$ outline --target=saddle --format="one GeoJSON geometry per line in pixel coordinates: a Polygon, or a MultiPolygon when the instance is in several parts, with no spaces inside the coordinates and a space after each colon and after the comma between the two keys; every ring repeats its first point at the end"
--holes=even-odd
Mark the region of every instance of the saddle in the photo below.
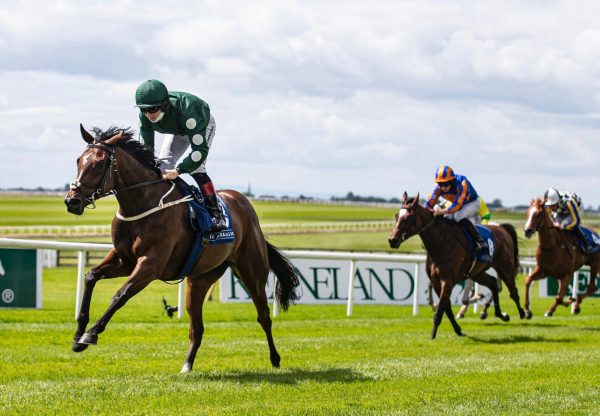
{"type": "Polygon", "coordinates": [[[182,280],[190,271],[202,253],[203,249],[206,245],[225,244],[233,242],[235,238],[229,209],[221,196],[217,194],[217,199],[225,221],[227,228],[217,233],[210,233],[209,231],[213,223],[211,215],[208,213],[203,196],[198,188],[185,182],[180,178],[176,178],[175,182],[185,196],[191,195],[193,199],[187,202],[188,210],[188,216],[190,227],[195,233],[194,241],[190,250],[186,261],[181,271],[177,274],[176,279],[182,280]]]}
{"type": "Polygon", "coordinates": [[[594,231],[588,228],[584,227],[579,227],[580,233],[574,232],[575,237],[581,251],[587,256],[594,254],[600,251],[600,236],[594,231]]]}
{"type": "Polygon", "coordinates": [[[479,234],[486,243],[488,247],[488,251],[478,251],[475,249],[476,243],[468,232],[468,231],[461,227],[465,236],[466,236],[471,257],[471,259],[475,259],[479,262],[487,263],[491,264],[493,260],[493,256],[495,249],[495,240],[491,231],[486,227],[479,225],[474,225],[479,234]]]}

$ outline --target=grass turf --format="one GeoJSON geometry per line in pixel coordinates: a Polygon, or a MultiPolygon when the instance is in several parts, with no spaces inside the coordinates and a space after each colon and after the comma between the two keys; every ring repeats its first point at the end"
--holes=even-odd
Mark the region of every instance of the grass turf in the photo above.
{"type": "MultiPolygon", "coordinates": [[[[456,336],[445,318],[434,341],[429,340],[433,313],[424,306],[417,317],[412,316],[410,307],[355,305],[352,318],[345,318],[345,305],[296,305],[273,321],[274,338],[282,358],[282,369],[270,369],[266,339],[255,319],[256,313],[251,304],[224,304],[217,301],[206,302],[204,339],[192,374],[178,375],[187,349],[187,319],[171,320],[162,313],[161,296],[175,302],[176,287],[155,281],[117,313],[96,345],[77,355],[69,350],[75,326],[73,315],[75,269],[45,269],[43,310],[0,310],[0,414],[52,415],[99,414],[103,415],[208,414],[340,414],[380,415],[385,414],[518,414],[523,415],[598,414],[600,363],[596,356],[600,337],[600,316],[598,298],[584,301],[581,315],[571,316],[566,308],[559,309],[551,319],[542,316],[551,299],[533,298],[534,319],[520,322],[505,290],[500,294],[503,310],[512,314],[508,324],[492,318],[481,322],[472,312],[460,323],[467,337],[456,336]]],[[[91,322],[101,314],[123,279],[98,282],[93,302],[91,322]]]]}

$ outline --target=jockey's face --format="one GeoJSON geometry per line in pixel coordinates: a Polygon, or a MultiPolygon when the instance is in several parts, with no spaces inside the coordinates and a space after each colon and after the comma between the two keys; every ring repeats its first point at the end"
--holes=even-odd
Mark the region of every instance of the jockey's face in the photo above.
{"type": "Polygon", "coordinates": [[[447,183],[439,183],[439,187],[440,187],[442,191],[447,192],[450,190],[451,184],[450,182],[445,182],[447,183]]]}
{"type": "Polygon", "coordinates": [[[144,113],[148,119],[152,122],[155,122],[162,113],[161,108],[159,107],[155,107],[149,110],[155,110],[152,112],[148,111],[144,111],[144,113]]]}

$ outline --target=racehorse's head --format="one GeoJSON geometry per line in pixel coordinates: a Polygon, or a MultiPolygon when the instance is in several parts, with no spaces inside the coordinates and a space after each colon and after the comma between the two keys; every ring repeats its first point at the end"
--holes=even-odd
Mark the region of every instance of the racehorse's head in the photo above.
{"type": "Polygon", "coordinates": [[[422,220],[419,214],[420,210],[426,211],[427,209],[419,205],[419,193],[414,197],[408,197],[406,191],[403,195],[402,205],[398,213],[396,213],[396,224],[389,237],[388,240],[390,247],[396,249],[400,246],[402,242],[421,231],[423,227],[422,220]]]}
{"type": "Polygon", "coordinates": [[[526,214],[526,222],[524,226],[524,233],[527,239],[532,237],[535,232],[539,230],[544,215],[547,215],[545,209],[543,200],[539,198],[533,198],[531,202],[526,214]]]}
{"type": "Polygon", "coordinates": [[[123,131],[113,131],[115,134],[107,138],[100,139],[100,137],[94,137],[80,125],[80,130],[83,140],[88,144],[85,150],[77,160],[77,176],[75,180],[70,183],[70,189],[67,193],[64,200],[67,207],[67,211],[73,214],[81,215],[85,207],[91,204],[97,199],[108,191],[114,182],[113,170],[116,170],[114,157],[115,145],[123,138],[123,131]]]}

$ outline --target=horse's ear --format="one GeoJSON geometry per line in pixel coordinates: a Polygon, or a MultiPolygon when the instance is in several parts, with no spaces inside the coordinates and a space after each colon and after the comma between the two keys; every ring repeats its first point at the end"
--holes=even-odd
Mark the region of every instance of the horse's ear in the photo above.
{"type": "Polygon", "coordinates": [[[94,141],[94,139],[92,135],[86,130],[85,129],[81,123],[80,124],[80,130],[83,140],[89,144],[92,144],[94,141]]]}
{"type": "Polygon", "coordinates": [[[121,130],[121,132],[104,141],[105,144],[110,145],[114,145],[120,141],[121,140],[123,136],[123,132],[121,130]]]}
{"type": "Polygon", "coordinates": [[[415,195],[414,203],[418,205],[419,203],[420,198],[420,194],[418,192],[416,196],[415,195]]]}
{"type": "Polygon", "coordinates": [[[408,196],[406,190],[403,194],[402,200],[403,204],[405,204],[408,196]]]}

